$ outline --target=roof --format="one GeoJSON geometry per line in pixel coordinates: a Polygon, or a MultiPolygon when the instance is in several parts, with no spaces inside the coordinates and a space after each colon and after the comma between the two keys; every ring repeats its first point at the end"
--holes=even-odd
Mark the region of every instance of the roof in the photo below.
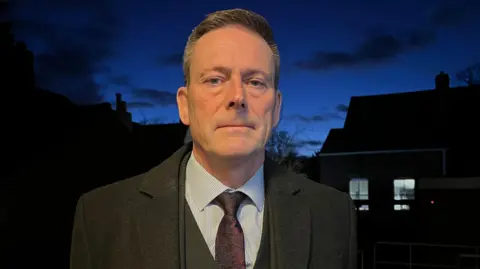
{"type": "Polygon", "coordinates": [[[346,129],[355,128],[362,128],[366,125],[373,125],[373,127],[390,128],[396,129],[404,126],[411,128],[438,128],[445,125],[445,119],[451,118],[455,121],[450,123],[452,124],[460,118],[468,118],[471,120],[477,120],[478,116],[474,113],[477,105],[480,100],[480,86],[474,87],[458,87],[447,90],[430,90],[369,96],[351,97],[344,128],[346,129]]]}
{"type": "Polygon", "coordinates": [[[379,132],[373,133],[359,133],[355,134],[347,131],[344,129],[331,129],[325,141],[321,150],[321,154],[329,153],[352,152],[382,151],[393,150],[399,150],[438,149],[446,147],[445,142],[445,138],[440,134],[434,136],[430,136],[420,132],[412,132],[408,134],[404,133],[397,133],[393,132],[387,135],[379,132]]]}
{"type": "Polygon", "coordinates": [[[379,95],[352,97],[350,103],[343,129],[331,129],[320,153],[390,150],[439,148],[449,147],[463,143],[470,143],[477,142],[480,132],[475,123],[480,121],[480,114],[477,107],[480,102],[480,85],[470,87],[459,87],[442,90],[431,90],[379,95]]]}

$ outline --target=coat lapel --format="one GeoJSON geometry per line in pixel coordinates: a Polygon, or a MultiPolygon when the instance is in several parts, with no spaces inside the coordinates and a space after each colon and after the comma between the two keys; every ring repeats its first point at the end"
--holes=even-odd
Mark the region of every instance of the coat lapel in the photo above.
{"type": "Polygon", "coordinates": [[[143,181],[139,188],[139,195],[143,195],[145,199],[135,207],[133,212],[137,231],[144,263],[144,266],[139,266],[139,268],[151,269],[170,268],[180,268],[179,220],[179,198],[184,199],[184,194],[179,194],[180,190],[179,185],[179,174],[180,164],[184,156],[191,150],[188,146],[184,146],[163,163],[146,173],[143,181]]]}
{"type": "MultiPolygon", "coordinates": [[[[174,269],[180,267],[181,254],[179,240],[179,198],[184,199],[184,193],[180,193],[179,176],[180,164],[185,155],[191,151],[191,143],[189,143],[164,162],[151,170],[144,175],[144,179],[139,187],[139,195],[143,195],[144,199],[133,208],[133,213],[144,263],[141,268],[149,269],[170,268],[174,269]]],[[[307,199],[302,199],[302,189],[292,181],[292,177],[290,173],[272,161],[267,159],[264,166],[264,172],[267,202],[269,207],[271,233],[273,242],[275,268],[307,268],[310,249],[311,230],[310,209],[307,199]]]]}
{"type": "Polygon", "coordinates": [[[302,198],[302,189],[292,180],[296,177],[272,161],[268,159],[265,162],[265,178],[267,193],[267,202],[270,207],[271,232],[273,233],[273,239],[275,268],[292,268],[299,269],[308,267],[311,233],[310,207],[307,199],[302,198]]]}

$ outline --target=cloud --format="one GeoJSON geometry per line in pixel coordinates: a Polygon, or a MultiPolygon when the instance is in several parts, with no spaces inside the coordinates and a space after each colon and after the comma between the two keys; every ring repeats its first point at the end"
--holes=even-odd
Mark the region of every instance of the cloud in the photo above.
{"type": "Polygon", "coordinates": [[[298,148],[309,147],[317,147],[322,145],[323,144],[322,141],[318,140],[300,140],[295,142],[295,146],[298,148]]]}
{"type": "Polygon", "coordinates": [[[349,109],[348,105],[342,104],[338,104],[340,105],[337,105],[335,109],[337,112],[341,112],[344,113],[348,112],[348,107],[349,109]]]}
{"type": "Polygon", "coordinates": [[[24,40],[34,48],[36,69],[37,86],[65,95],[77,104],[89,104],[103,101],[102,91],[106,87],[96,82],[95,76],[108,73],[109,69],[105,64],[106,60],[114,56],[113,44],[117,36],[116,30],[119,22],[112,12],[107,0],[81,0],[64,1],[56,0],[47,0],[41,1],[32,0],[16,1],[12,6],[12,16],[14,20],[14,30],[18,37],[24,40]],[[80,16],[84,20],[77,20],[80,16]]]}
{"type": "Polygon", "coordinates": [[[287,116],[287,119],[291,120],[295,120],[307,123],[317,122],[321,122],[328,121],[328,117],[325,116],[327,115],[313,115],[307,116],[298,114],[294,114],[296,115],[287,116]]]}
{"type": "Polygon", "coordinates": [[[156,61],[157,65],[162,66],[175,66],[182,65],[183,63],[183,52],[181,53],[176,53],[165,56],[161,56],[157,57],[156,61]]]}
{"type": "Polygon", "coordinates": [[[325,113],[325,117],[326,117],[330,120],[343,120],[345,119],[344,115],[340,114],[339,111],[334,111],[336,112],[329,112],[325,113]]]}
{"type": "Polygon", "coordinates": [[[393,60],[401,54],[420,48],[427,46],[435,41],[435,33],[432,31],[414,29],[404,33],[394,34],[386,32],[369,34],[363,41],[351,51],[318,51],[314,53],[310,59],[302,60],[297,62],[296,66],[301,69],[308,70],[325,70],[337,68],[346,68],[383,63],[393,60]]]}
{"type": "Polygon", "coordinates": [[[480,10],[480,2],[477,0],[459,0],[455,1],[445,1],[441,4],[435,3],[435,7],[430,15],[430,22],[433,27],[447,27],[456,26],[468,20],[469,18],[476,17],[478,18],[478,13],[480,10]]]}
{"type": "MultiPolygon", "coordinates": [[[[352,50],[327,51],[321,50],[315,51],[310,58],[297,61],[294,65],[301,70],[318,71],[335,69],[340,68],[352,68],[382,64],[395,60],[398,56],[409,52],[427,47],[435,42],[437,31],[449,27],[455,27],[461,24],[469,23],[473,25],[480,23],[478,14],[480,13],[480,1],[476,0],[427,0],[418,2],[412,8],[422,9],[427,8],[427,16],[424,22],[412,29],[407,29],[398,32],[389,31],[383,27],[378,25],[371,27],[374,31],[365,31],[365,35],[363,41],[355,46],[352,50]]],[[[370,1],[369,5],[375,8],[385,5],[386,1],[370,1]]]]}
{"type": "Polygon", "coordinates": [[[286,117],[287,120],[299,121],[305,123],[326,122],[326,121],[335,120],[342,120],[345,118],[336,111],[334,112],[326,112],[319,114],[307,116],[299,114],[291,115],[286,117]]]}
{"type": "Polygon", "coordinates": [[[162,106],[176,105],[176,94],[174,93],[147,88],[138,88],[133,90],[133,96],[136,98],[143,99],[147,100],[153,104],[157,105],[162,106]]]}

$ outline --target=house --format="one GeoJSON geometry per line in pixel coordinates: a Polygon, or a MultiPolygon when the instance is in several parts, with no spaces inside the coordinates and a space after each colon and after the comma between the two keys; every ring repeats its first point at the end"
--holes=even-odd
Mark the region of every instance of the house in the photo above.
{"type": "Polygon", "coordinates": [[[27,268],[33,265],[46,264],[53,268],[61,268],[68,267],[68,260],[73,216],[78,198],[81,194],[97,187],[115,182],[144,172],[160,162],[183,145],[187,127],[180,124],[154,125],[142,126],[132,122],[132,117],[121,95],[117,95],[117,106],[115,110],[107,103],[80,106],[72,102],[66,97],[35,86],[33,55],[26,47],[25,43],[15,42],[8,23],[0,23],[0,66],[5,67],[1,74],[0,85],[3,89],[2,120],[2,129],[1,152],[5,160],[0,171],[0,213],[0,230],[9,232],[2,235],[2,243],[8,247],[2,249],[1,268],[27,268]],[[21,257],[27,252],[30,259],[21,257]]]}
{"type": "Polygon", "coordinates": [[[0,185],[8,198],[6,205],[0,206],[0,211],[7,217],[0,220],[7,220],[5,228],[0,222],[2,229],[11,231],[4,240],[9,247],[5,256],[9,258],[5,263],[5,268],[12,268],[14,264],[19,268],[31,266],[32,260],[19,259],[18,253],[29,253],[37,264],[53,264],[55,269],[68,266],[68,253],[71,235],[73,214],[79,196],[92,189],[140,174],[157,165],[182,146],[187,127],[180,124],[150,125],[144,126],[129,121],[130,115],[122,106],[117,110],[113,110],[110,104],[106,103],[86,106],[78,106],[59,95],[40,90],[36,92],[38,104],[31,109],[37,109],[23,126],[22,133],[15,128],[11,136],[18,139],[5,141],[12,144],[10,152],[17,153],[14,160],[9,160],[8,165],[18,167],[9,181],[0,185]],[[52,247],[42,248],[52,242],[56,243],[52,247]],[[32,218],[38,220],[35,225],[31,225],[32,218]],[[28,148],[22,145],[28,142],[28,148]]]}
{"type": "Polygon", "coordinates": [[[321,182],[348,193],[355,202],[360,215],[360,223],[375,234],[376,239],[389,240],[424,240],[449,241],[476,240],[480,243],[480,236],[466,233],[466,227],[480,226],[480,222],[473,219],[473,208],[480,206],[480,132],[477,125],[480,121],[480,115],[478,107],[480,103],[480,86],[458,87],[450,87],[449,76],[442,72],[435,79],[435,89],[411,92],[366,96],[352,97],[343,128],[330,131],[319,155],[320,175],[321,182]],[[437,223],[449,223],[449,233],[445,233],[445,226],[437,223]],[[450,238],[438,237],[439,234],[451,234],[450,238]],[[458,217],[453,222],[451,216],[458,217]],[[391,229],[397,229],[394,234],[391,229]]]}
{"type": "Polygon", "coordinates": [[[133,127],[133,138],[135,142],[135,146],[139,154],[136,158],[138,163],[142,166],[142,173],[156,166],[169,157],[183,145],[184,145],[188,130],[189,127],[179,122],[178,123],[160,124],[153,124],[141,125],[135,123],[133,127]]]}

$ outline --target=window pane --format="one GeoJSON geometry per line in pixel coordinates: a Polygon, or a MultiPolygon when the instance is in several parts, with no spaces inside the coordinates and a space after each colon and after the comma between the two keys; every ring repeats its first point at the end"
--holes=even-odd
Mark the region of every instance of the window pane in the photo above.
{"type": "Polygon", "coordinates": [[[415,199],[415,180],[413,179],[395,179],[394,182],[394,200],[411,200],[415,199]]]}
{"type": "Polygon", "coordinates": [[[356,200],[368,200],[368,179],[363,179],[355,178],[350,181],[349,186],[349,191],[351,199],[356,200]]]}

